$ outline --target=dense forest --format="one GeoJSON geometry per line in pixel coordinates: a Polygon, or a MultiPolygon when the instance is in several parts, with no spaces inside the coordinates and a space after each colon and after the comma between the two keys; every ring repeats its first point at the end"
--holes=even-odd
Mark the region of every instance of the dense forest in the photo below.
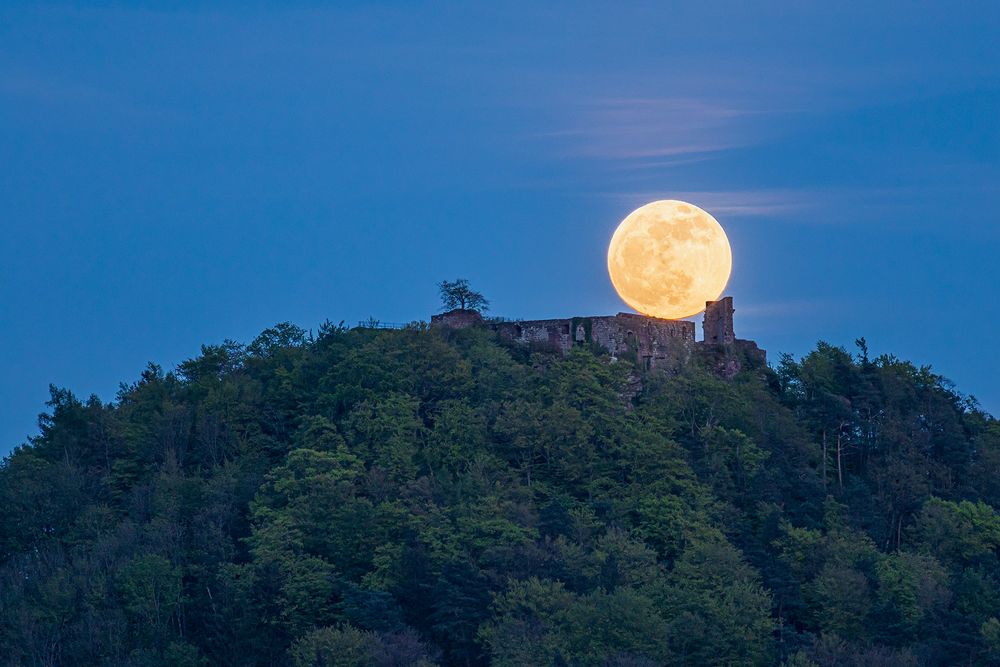
{"type": "Polygon", "coordinates": [[[863,339],[851,351],[821,343],[807,355],[720,379],[694,359],[676,373],[637,371],[631,363],[582,347],[566,354],[504,342],[487,328],[386,330],[325,325],[315,335],[282,323],[249,343],[208,346],[169,373],[152,364],[110,404],[54,387],[37,435],[0,465],[0,661],[7,665],[226,666],[579,665],[633,667],[660,665],[1000,665],[1000,424],[929,369],[888,356],[870,358],[863,339]]]}

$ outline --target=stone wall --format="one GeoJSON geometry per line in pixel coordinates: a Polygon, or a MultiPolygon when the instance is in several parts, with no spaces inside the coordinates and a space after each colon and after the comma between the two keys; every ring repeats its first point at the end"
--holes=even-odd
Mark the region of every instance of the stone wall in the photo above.
{"type": "Polygon", "coordinates": [[[444,326],[455,329],[460,329],[483,324],[484,320],[479,312],[472,310],[456,309],[448,312],[431,316],[431,327],[444,326]]]}
{"type": "Polygon", "coordinates": [[[695,326],[693,322],[678,320],[666,320],[625,313],[620,313],[614,316],[598,316],[496,323],[491,326],[502,335],[525,344],[548,344],[565,352],[575,345],[587,345],[592,344],[602,347],[615,357],[629,356],[646,368],[676,364],[689,357],[695,341],[695,326]]]}
{"type": "Polygon", "coordinates": [[[721,300],[706,302],[706,308],[704,312],[703,322],[704,342],[708,344],[732,344],[736,340],[734,332],[733,319],[734,310],[732,297],[725,297],[721,300]]]}
{"type": "Polygon", "coordinates": [[[744,368],[762,366],[766,364],[766,351],[760,349],[754,341],[736,338],[734,330],[734,310],[732,297],[726,297],[717,301],[706,302],[703,323],[704,339],[699,345],[702,360],[719,375],[726,378],[731,378],[744,368]]]}
{"type": "Polygon", "coordinates": [[[570,331],[572,327],[570,320],[558,319],[542,320],[517,321],[497,323],[492,325],[493,329],[506,338],[525,344],[547,344],[564,351],[569,349],[572,345],[570,331]]]}
{"type": "Polygon", "coordinates": [[[695,342],[695,323],[687,320],[668,320],[627,313],[610,316],[577,317],[573,318],[495,322],[485,322],[478,312],[459,309],[431,317],[431,327],[465,328],[472,326],[487,326],[507,338],[520,343],[539,346],[567,352],[574,346],[594,345],[604,349],[613,357],[631,359],[638,367],[647,369],[658,368],[677,369],[695,354],[721,376],[730,378],[746,367],[766,364],[766,352],[760,349],[754,341],[736,339],[733,326],[733,301],[730,296],[707,304],[703,321],[704,341],[695,342]]]}

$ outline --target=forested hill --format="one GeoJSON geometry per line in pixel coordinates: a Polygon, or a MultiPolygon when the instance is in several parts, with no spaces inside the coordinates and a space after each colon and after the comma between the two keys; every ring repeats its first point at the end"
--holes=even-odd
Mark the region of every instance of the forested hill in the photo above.
{"type": "Polygon", "coordinates": [[[315,338],[282,324],[245,345],[210,346],[169,374],[152,365],[110,405],[54,388],[39,436],[6,459],[0,469],[0,659],[7,665],[614,665],[1000,665],[1000,426],[933,372],[890,357],[868,358],[862,341],[856,353],[822,344],[805,357],[722,380],[692,363],[677,375],[643,374],[638,395],[632,365],[580,348],[565,356],[506,344],[485,329],[392,331],[325,326],[315,338]]]}

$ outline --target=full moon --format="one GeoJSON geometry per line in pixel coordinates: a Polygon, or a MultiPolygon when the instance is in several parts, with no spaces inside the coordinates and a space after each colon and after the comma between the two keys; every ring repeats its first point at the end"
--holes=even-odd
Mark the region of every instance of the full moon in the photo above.
{"type": "Polygon", "coordinates": [[[722,227],[709,213],[694,205],[679,200],[660,200],[645,205],[630,213],[620,224],[612,237],[608,252],[608,269],[612,283],[622,299],[640,313],[657,318],[678,319],[692,316],[704,310],[706,301],[716,300],[722,293],[731,274],[732,256],[728,239],[722,227]]]}

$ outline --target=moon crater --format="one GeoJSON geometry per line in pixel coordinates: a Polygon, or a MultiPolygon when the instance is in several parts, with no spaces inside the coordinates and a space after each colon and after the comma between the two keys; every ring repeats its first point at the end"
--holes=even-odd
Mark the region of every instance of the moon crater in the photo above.
{"type": "Polygon", "coordinates": [[[731,274],[732,258],[730,245],[724,230],[712,216],[697,206],[676,200],[662,200],[647,204],[634,211],[623,220],[612,237],[608,252],[608,269],[614,287],[623,300],[640,313],[659,318],[678,319],[695,315],[704,309],[706,301],[716,300],[722,293],[731,274]]]}

